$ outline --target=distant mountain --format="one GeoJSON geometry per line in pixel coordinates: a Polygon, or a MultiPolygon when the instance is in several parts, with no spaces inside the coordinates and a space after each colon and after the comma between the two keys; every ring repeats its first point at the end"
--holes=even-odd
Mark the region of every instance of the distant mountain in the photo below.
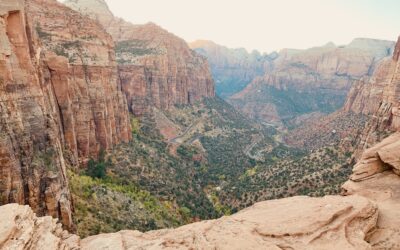
{"type": "Polygon", "coordinates": [[[255,50],[250,53],[249,54],[245,48],[231,49],[217,44],[211,41],[202,40],[198,40],[189,44],[190,47],[200,54],[204,56],[208,59],[215,82],[216,93],[223,98],[226,98],[242,90],[256,77],[264,75],[271,67],[271,63],[277,56],[276,52],[270,55],[262,54],[255,50]]]}
{"type": "Polygon", "coordinates": [[[306,50],[300,50],[284,49],[279,52],[279,57],[273,61],[272,70],[267,72],[264,76],[257,78],[242,91],[229,98],[231,103],[252,118],[271,123],[290,125],[292,119],[315,112],[330,113],[340,108],[344,104],[346,96],[354,81],[364,76],[371,75],[382,58],[392,55],[394,42],[370,39],[358,38],[346,46],[336,46],[331,42],[324,46],[311,48],[306,50]]]}

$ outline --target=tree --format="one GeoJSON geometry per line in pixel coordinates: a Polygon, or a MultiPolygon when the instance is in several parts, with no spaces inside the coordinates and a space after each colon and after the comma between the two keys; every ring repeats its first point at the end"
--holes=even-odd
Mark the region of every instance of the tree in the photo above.
{"type": "Polygon", "coordinates": [[[109,166],[112,164],[110,158],[107,162],[105,159],[105,151],[103,150],[102,149],[99,153],[99,157],[97,163],[94,159],[90,159],[87,166],[87,175],[92,177],[102,179],[106,177],[107,173],[106,171],[108,166],[109,166]]]}

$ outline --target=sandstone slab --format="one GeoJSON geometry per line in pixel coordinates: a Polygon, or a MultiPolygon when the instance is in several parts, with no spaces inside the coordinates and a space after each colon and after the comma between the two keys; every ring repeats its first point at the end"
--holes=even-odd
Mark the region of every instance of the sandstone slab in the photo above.
{"type": "Polygon", "coordinates": [[[368,232],[375,226],[377,218],[377,210],[374,204],[364,198],[357,196],[348,197],[328,196],[323,198],[298,197],[262,202],[243,210],[236,214],[216,220],[200,222],[169,230],[152,231],[147,233],[141,233],[137,231],[123,231],[118,233],[94,236],[82,240],[82,249],[226,249],[369,249],[369,244],[364,240],[368,232]]]}

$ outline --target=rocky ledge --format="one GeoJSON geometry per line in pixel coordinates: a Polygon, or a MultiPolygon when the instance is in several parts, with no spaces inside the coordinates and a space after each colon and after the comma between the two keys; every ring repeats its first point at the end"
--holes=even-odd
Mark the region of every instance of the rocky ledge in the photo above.
{"type": "Polygon", "coordinates": [[[29,207],[13,204],[0,207],[0,218],[3,223],[0,228],[0,248],[5,249],[157,249],[368,249],[369,245],[365,240],[367,234],[376,224],[378,216],[378,211],[375,205],[365,198],[358,196],[341,197],[337,196],[328,196],[321,198],[297,197],[261,202],[234,215],[215,220],[199,222],[175,229],[161,230],[144,233],[137,231],[122,231],[117,233],[97,235],[81,240],[76,236],[62,230],[60,226],[50,217],[37,218],[29,207]]]}
{"type": "Polygon", "coordinates": [[[354,168],[353,173],[349,181],[342,186],[344,195],[352,195],[357,194],[367,198],[377,204],[379,212],[378,222],[376,227],[369,237],[369,241],[373,249],[400,249],[400,170],[400,132],[397,132],[373,147],[365,151],[361,158],[354,168]]]}

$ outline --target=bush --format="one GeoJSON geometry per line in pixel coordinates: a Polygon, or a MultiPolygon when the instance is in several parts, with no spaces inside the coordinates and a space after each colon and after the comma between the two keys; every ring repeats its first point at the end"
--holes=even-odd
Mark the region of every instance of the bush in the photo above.
{"type": "Polygon", "coordinates": [[[107,167],[111,166],[112,164],[110,160],[106,161],[105,160],[105,154],[104,150],[101,150],[99,154],[99,158],[97,162],[95,160],[91,159],[90,159],[88,163],[87,168],[86,174],[91,177],[94,178],[102,179],[106,177],[107,173],[107,167]]]}

